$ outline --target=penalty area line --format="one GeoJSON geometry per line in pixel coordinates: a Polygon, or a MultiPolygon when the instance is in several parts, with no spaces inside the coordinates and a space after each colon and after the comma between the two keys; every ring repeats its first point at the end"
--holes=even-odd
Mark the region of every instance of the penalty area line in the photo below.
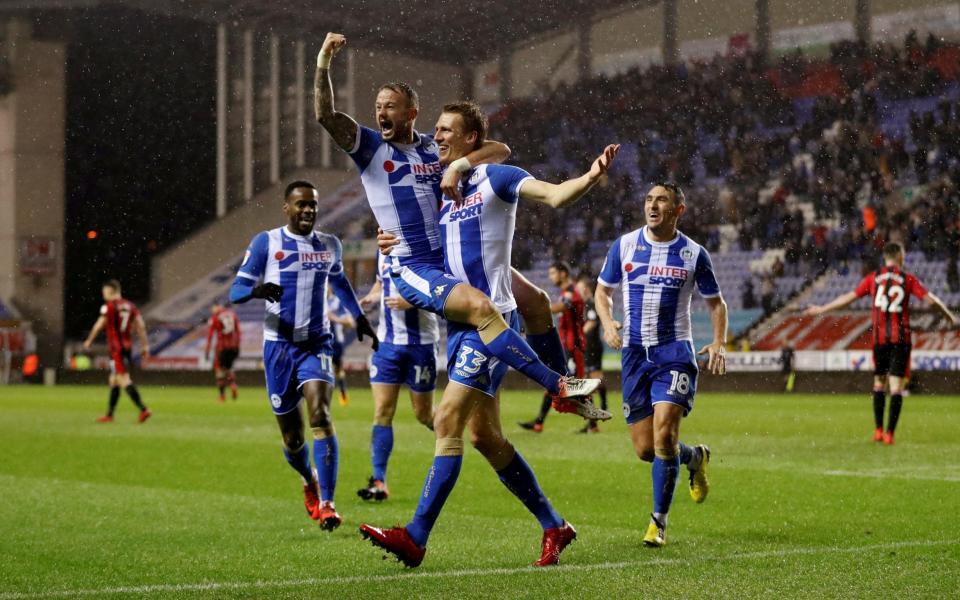
{"type": "Polygon", "coordinates": [[[907,548],[960,545],[959,540],[922,540],[848,547],[804,547],[788,549],[735,553],[717,556],[699,555],[694,558],[655,558],[648,560],[623,561],[583,564],[562,565],[550,568],[539,568],[531,566],[510,568],[464,569],[430,572],[410,572],[387,575],[343,576],[323,578],[308,578],[284,580],[266,580],[231,582],[210,582],[107,587],[95,589],[52,590],[36,592],[0,592],[0,600],[20,600],[24,599],[116,595],[137,595],[261,589],[401,581],[407,580],[497,576],[533,573],[543,574],[580,572],[598,570],[618,570],[646,566],[690,564],[706,560],[715,561],[733,561],[827,554],[841,554],[891,550],[907,548]]]}

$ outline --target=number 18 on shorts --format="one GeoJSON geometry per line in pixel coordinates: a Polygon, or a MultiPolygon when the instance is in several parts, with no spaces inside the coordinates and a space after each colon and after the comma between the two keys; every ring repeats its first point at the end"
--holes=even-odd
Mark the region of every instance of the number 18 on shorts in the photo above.
{"type": "Polygon", "coordinates": [[[624,416],[628,425],[638,422],[653,414],[653,405],[662,402],[671,403],[683,407],[685,416],[692,410],[699,371],[692,345],[689,341],[683,340],[646,348],[640,347],[625,347],[622,354],[623,404],[624,416]]]}

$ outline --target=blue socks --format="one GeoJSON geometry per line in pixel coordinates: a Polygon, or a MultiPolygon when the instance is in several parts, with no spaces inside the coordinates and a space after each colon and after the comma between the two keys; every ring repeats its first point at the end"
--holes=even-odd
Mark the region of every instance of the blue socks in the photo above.
{"type": "Polygon", "coordinates": [[[538,383],[550,393],[555,394],[559,391],[560,374],[550,369],[538,358],[536,353],[517,331],[508,328],[501,333],[486,345],[490,353],[524,375],[538,383]]]}
{"type": "Polygon", "coordinates": [[[336,435],[330,437],[314,440],[314,462],[316,466],[321,494],[321,501],[333,501],[337,477],[339,458],[339,447],[336,435]]]}
{"type": "Polygon", "coordinates": [[[298,451],[292,452],[284,447],[283,453],[287,461],[293,469],[297,471],[303,479],[306,484],[313,480],[313,473],[310,464],[309,451],[304,443],[298,451]]]}
{"type": "Polygon", "coordinates": [[[371,441],[371,459],[373,470],[372,474],[374,479],[379,481],[386,482],[386,470],[390,455],[392,451],[394,439],[393,430],[391,426],[374,425],[372,430],[371,441]]]}
{"type": "Polygon", "coordinates": [[[664,515],[668,513],[673,497],[675,488],[679,473],[681,460],[679,455],[669,459],[665,459],[658,456],[654,458],[652,469],[654,515],[664,515]]]}
{"type": "Polygon", "coordinates": [[[536,353],[542,362],[549,368],[562,375],[569,375],[567,356],[564,350],[556,327],[552,327],[548,332],[541,334],[527,334],[527,340],[530,346],[536,353]]]}
{"type": "Polygon", "coordinates": [[[528,509],[537,519],[543,529],[548,529],[562,526],[563,520],[543,493],[532,470],[520,454],[516,452],[510,463],[497,473],[503,483],[528,509]]]}
{"type": "Polygon", "coordinates": [[[433,464],[426,478],[422,493],[413,520],[406,525],[406,529],[415,543],[421,547],[425,546],[431,530],[435,523],[444,504],[455,484],[461,469],[463,458],[462,454],[453,456],[435,456],[433,464]]]}

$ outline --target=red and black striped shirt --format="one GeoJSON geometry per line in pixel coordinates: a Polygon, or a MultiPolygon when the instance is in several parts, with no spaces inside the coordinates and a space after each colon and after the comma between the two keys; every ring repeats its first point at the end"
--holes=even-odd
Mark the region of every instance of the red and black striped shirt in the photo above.
{"type": "Polygon", "coordinates": [[[909,307],[910,295],[922,299],[929,293],[916,277],[895,266],[885,266],[866,276],[855,289],[857,297],[869,296],[872,300],[872,315],[873,337],[874,345],[889,344],[911,344],[911,331],[909,321],[909,307]]]}
{"type": "Polygon", "coordinates": [[[568,287],[562,289],[560,299],[566,308],[560,314],[558,329],[564,349],[571,352],[577,349],[584,350],[586,345],[583,330],[585,319],[585,304],[583,299],[571,283],[568,287]]]}
{"type": "Polygon", "coordinates": [[[139,310],[133,303],[123,298],[119,298],[103,304],[99,313],[106,318],[106,335],[109,349],[111,353],[118,353],[124,350],[130,350],[132,346],[132,333],[136,319],[140,316],[139,310]]]}

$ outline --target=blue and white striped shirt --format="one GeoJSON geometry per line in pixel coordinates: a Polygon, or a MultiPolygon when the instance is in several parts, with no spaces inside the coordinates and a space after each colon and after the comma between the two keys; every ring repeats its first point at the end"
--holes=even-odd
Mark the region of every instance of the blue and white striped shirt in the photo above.
{"type": "Polygon", "coordinates": [[[482,291],[490,297],[502,314],[518,308],[512,293],[511,256],[519,192],[523,183],[532,178],[529,173],[515,166],[482,164],[473,169],[467,177],[462,193],[464,202],[458,209],[448,197],[444,196],[440,212],[440,230],[444,245],[444,258],[446,272],[482,291]]]}
{"type": "Polygon", "coordinates": [[[377,336],[381,342],[398,345],[420,345],[433,344],[439,342],[439,331],[438,318],[435,314],[415,308],[404,310],[398,310],[392,309],[386,305],[385,299],[395,294],[394,286],[390,273],[390,261],[387,257],[378,252],[377,258],[378,278],[382,286],[380,301],[380,316],[377,332],[377,336]]]}
{"type": "Polygon", "coordinates": [[[674,240],[664,243],[651,241],[646,234],[646,226],[619,237],[611,246],[598,279],[599,283],[609,288],[620,287],[623,296],[624,312],[622,338],[624,346],[647,347],[683,340],[692,341],[690,309],[694,285],[703,298],[717,297],[721,294],[708,252],[701,246],[680,232],[674,240]]]}
{"type": "Polygon", "coordinates": [[[306,237],[295,234],[284,227],[262,232],[253,238],[239,269],[230,294],[232,302],[249,300],[249,290],[260,281],[277,284],[283,289],[280,302],[265,302],[264,340],[271,341],[308,342],[333,338],[328,315],[326,287],[329,283],[348,311],[355,317],[361,312],[356,298],[343,270],[341,243],[334,235],[315,231],[306,237]]]}
{"type": "Polygon", "coordinates": [[[378,131],[359,125],[355,144],[348,152],[358,168],[369,204],[380,227],[398,238],[398,243],[390,254],[395,264],[424,263],[440,266],[442,260],[440,236],[437,224],[437,215],[443,169],[439,162],[437,145],[431,137],[414,132],[416,141],[411,144],[386,142],[378,131]]]}

